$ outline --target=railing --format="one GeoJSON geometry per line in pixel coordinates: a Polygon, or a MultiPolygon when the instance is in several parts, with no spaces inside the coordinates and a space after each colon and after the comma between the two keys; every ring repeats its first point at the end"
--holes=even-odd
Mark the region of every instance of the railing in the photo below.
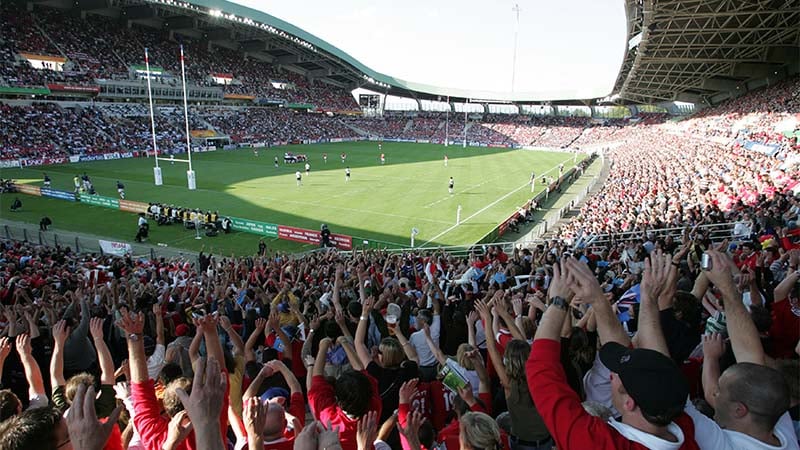
{"type": "MultiPolygon", "coordinates": [[[[5,222],[0,225],[0,237],[11,240],[33,243],[38,245],[68,247],[76,253],[88,253],[105,254],[98,241],[104,238],[80,233],[67,232],[60,230],[40,231],[37,226],[30,226],[20,223],[11,223],[5,222]]],[[[133,242],[125,242],[131,245],[133,257],[145,257],[151,259],[155,259],[163,257],[168,259],[177,257],[197,263],[198,254],[188,250],[157,246],[133,242]]],[[[106,240],[112,241],[115,239],[107,238],[106,240]]]]}
{"type": "MultiPolygon", "coordinates": [[[[605,247],[614,243],[624,243],[642,238],[645,233],[652,235],[654,239],[663,238],[670,236],[678,242],[685,228],[669,228],[643,231],[636,231],[613,234],[593,235],[588,235],[575,239],[561,240],[574,247],[584,244],[590,251],[594,248],[605,247]]],[[[467,256],[472,252],[480,255],[488,245],[499,246],[504,252],[509,253],[513,252],[514,248],[532,248],[541,244],[545,244],[548,240],[536,238],[528,241],[506,242],[452,246],[417,248],[401,247],[384,249],[390,254],[443,251],[450,255],[458,257],[467,256]]],[[[716,243],[728,239],[737,239],[733,232],[735,223],[704,224],[697,227],[695,231],[707,231],[710,239],[716,243]]],[[[347,255],[352,252],[340,252],[347,255]]]]}

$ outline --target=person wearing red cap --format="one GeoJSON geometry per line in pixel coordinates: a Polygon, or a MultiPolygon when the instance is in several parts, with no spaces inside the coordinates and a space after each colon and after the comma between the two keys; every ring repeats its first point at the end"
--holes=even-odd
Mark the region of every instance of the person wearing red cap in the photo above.
{"type": "MultiPolygon", "coordinates": [[[[583,263],[571,257],[554,265],[554,275],[551,283],[549,304],[537,331],[526,369],[529,388],[536,407],[560,450],[581,449],[638,449],[677,450],[697,449],[692,421],[683,411],[689,392],[688,386],[679,369],[669,357],[659,351],[643,348],[629,349],[630,341],[603,295],[603,291],[590,269],[583,263]],[[621,420],[605,421],[586,412],[577,393],[570,387],[560,360],[560,332],[573,295],[592,305],[597,318],[599,338],[604,344],[600,351],[600,359],[611,370],[612,402],[621,415],[621,420]]],[[[657,295],[652,300],[648,290],[643,287],[642,309],[646,311],[645,302],[655,310],[640,316],[640,329],[645,326],[641,321],[657,320],[657,295]]],[[[649,278],[649,271],[645,269],[645,278],[649,278]]]]}

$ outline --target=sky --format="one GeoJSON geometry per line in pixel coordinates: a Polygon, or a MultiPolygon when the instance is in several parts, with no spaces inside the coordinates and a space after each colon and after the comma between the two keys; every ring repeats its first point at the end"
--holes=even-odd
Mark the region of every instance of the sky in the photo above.
{"type": "Polygon", "coordinates": [[[265,12],[293,24],[341,49],[375,71],[408,81],[443,87],[480,91],[552,94],[582,93],[580,98],[602,97],[610,94],[620,68],[626,47],[626,26],[623,0],[394,0],[315,0],[293,1],[232,0],[236,3],[265,12]],[[519,28],[516,23],[515,4],[519,5],[519,28]],[[514,43],[517,30],[516,64],[514,64],[514,43]]]}

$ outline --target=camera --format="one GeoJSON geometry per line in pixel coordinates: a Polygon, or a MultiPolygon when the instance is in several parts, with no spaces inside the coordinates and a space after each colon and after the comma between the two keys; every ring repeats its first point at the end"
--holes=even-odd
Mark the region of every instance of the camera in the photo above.
{"type": "Polygon", "coordinates": [[[712,269],[712,261],[710,255],[706,253],[703,253],[700,262],[700,266],[701,270],[707,271],[712,269]]]}

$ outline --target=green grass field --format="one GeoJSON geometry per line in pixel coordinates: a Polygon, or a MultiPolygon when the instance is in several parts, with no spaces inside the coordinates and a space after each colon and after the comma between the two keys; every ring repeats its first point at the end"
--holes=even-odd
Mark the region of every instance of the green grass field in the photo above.
{"type": "MultiPolygon", "coordinates": [[[[408,246],[411,227],[418,227],[417,245],[458,245],[474,243],[531,197],[528,181],[531,173],[557,176],[559,163],[572,167],[573,154],[541,151],[451,147],[429,144],[383,143],[386,165],[380,165],[377,142],[355,142],[348,143],[305,145],[260,149],[257,158],[252,150],[222,151],[192,155],[197,178],[197,191],[189,191],[186,186],[186,164],[162,162],[164,186],[153,185],[153,158],[103,161],[21,169],[4,169],[1,177],[41,186],[44,170],[51,176],[53,188],[72,191],[72,176],[85,171],[91,178],[99,194],[117,198],[116,181],[121,180],[126,186],[127,199],[145,202],[156,201],[183,206],[219,210],[221,214],[303,228],[318,229],[321,223],[327,223],[333,232],[354,236],[354,245],[362,240],[381,241],[389,245],[408,246]],[[311,172],[300,188],[295,185],[295,170],[303,170],[303,164],[282,164],[284,151],[309,155],[311,172]],[[462,224],[455,227],[457,205],[462,205],[462,224]],[[448,194],[448,178],[454,176],[455,194],[448,194]],[[351,182],[345,183],[345,165],[352,169],[351,182]],[[342,165],[339,157],[341,152],[347,152],[347,163],[342,165]],[[281,161],[277,169],[272,165],[275,155],[281,161]],[[442,162],[445,154],[449,157],[448,168],[442,162]],[[328,153],[327,164],[323,163],[322,153],[328,153]]],[[[92,206],[19,194],[24,203],[23,212],[8,214],[9,196],[3,196],[3,215],[13,220],[37,223],[44,214],[52,218],[54,227],[130,241],[136,233],[136,218],[133,214],[92,206]]],[[[195,242],[194,232],[175,225],[162,227],[152,225],[150,243],[165,243],[172,247],[198,250],[201,244],[237,254],[250,254],[255,250],[259,237],[253,234],[235,233],[195,242]]],[[[267,243],[271,249],[302,250],[302,245],[287,241],[273,240],[267,243]]]]}

